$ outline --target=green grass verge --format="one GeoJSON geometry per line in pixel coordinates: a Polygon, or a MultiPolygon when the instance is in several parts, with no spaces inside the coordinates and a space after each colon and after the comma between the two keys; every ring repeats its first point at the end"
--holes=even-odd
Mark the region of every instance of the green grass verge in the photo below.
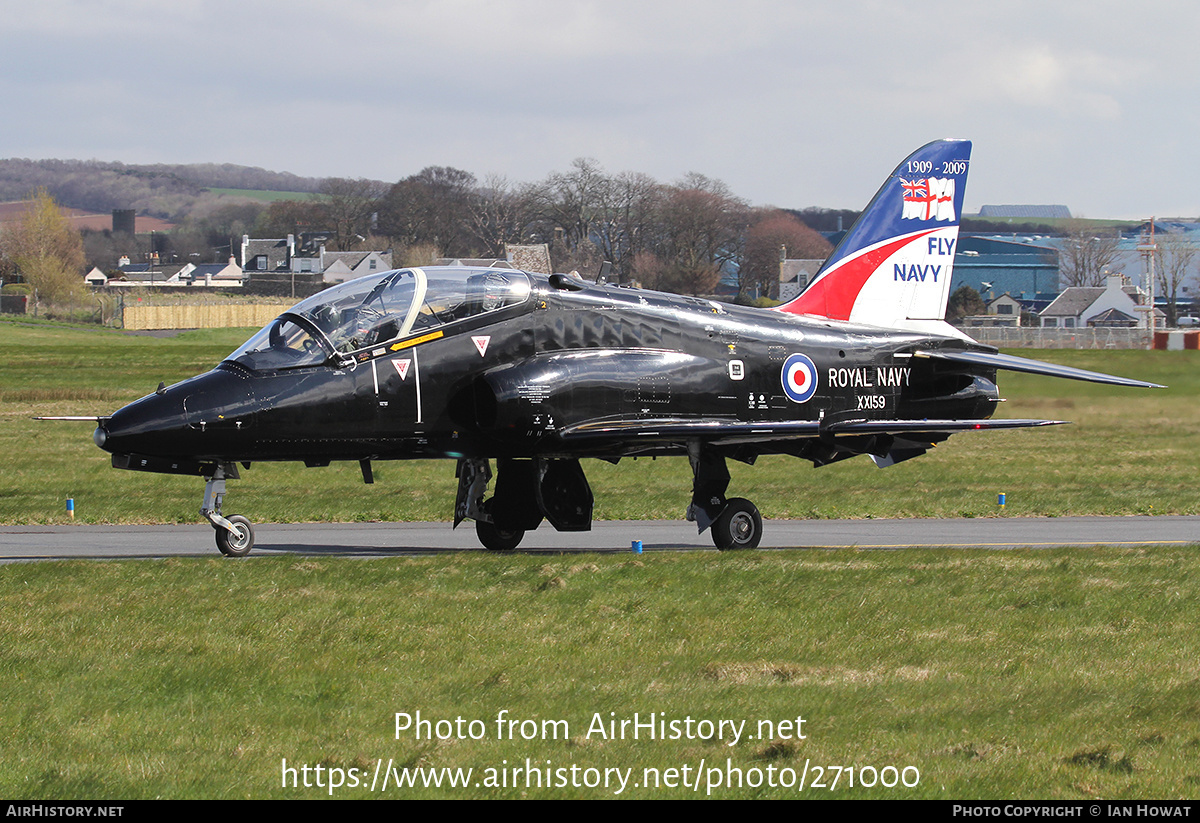
{"type": "MultiPolygon", "coordinates": [[[[739,767],[748,781],[773,769],[778,782],[811,766],[919,770],[919,786],[851,788],[845,772],[834,790],[808,787],[808,797],[1043,798],[1165,798],[1194,796],[1200,784],[1200,667],[1192,648],[1200,585],[1200,559],[1192,549],[1100,549],[1065,551],[794,551],[735,554],[710,552],[553,558],[472,553],[437,557],[365,560],[262,559],[15,565],[0,567],[0,686],[6,698],[0,721],[0,793],[9,798],[316,797],[329,793],[315,785],[283,788],[283,764],[359,770],[367,786],[379,760],[397,767],[474,769],[467,788],[410,788],[384,797],[611,797],[613,789],[518,784],[489,788],[487,771],[532,763],[541,769],[632,769],[628,797],[700,797],[689,788],[634,788],[653,770],[739,767]],[[676,739],[604,739],[591,724],[645,718],[746,721],[740,742],[680,732],[676,739]],[[443,739],[417,740],[412,730],[396,732],[395,713],[419,713],[428,722],[464,720],[461,732],[442,726],[443,739]],[[532,739],[498,739],[495,720],[502,711],[525,726],[532,739]],[[801,717],[804,740],[762,726],[801,717]],[[544,735],[542,721],[567,721],[544,735]]],[[[715,789],[719,797],[795,797],[796,788],[745,785],[715,789]]],[[[369,797],[367,789],[346,786],[335,797],[369,797]]]]}

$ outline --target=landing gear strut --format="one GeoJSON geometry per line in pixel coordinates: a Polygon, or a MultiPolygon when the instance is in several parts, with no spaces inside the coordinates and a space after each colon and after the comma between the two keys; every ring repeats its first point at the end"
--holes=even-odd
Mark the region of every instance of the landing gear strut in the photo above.
{"type": "Polygon", "coordinates": [[[688,445],[689,458],[694,474],[692,501],[688,508],[686,519],[697,523],[700,533],[709,527],[716,548],[720,550],[757,548],[762,538],[762,518],[755,505],[748,500],[741,498],[726,499],[725,495],[730,479],[724,456],[709,449],[702,449],[699,443],[693,442],[688,445]]]}
{"type": "Polygon", "coordinates": [[[215,528],[215,540],[217,547],[223,555],[231,557],[243,557],[250,553],[254,544],[254,531],[251,522],[241,515],[232,515],[227,518],[221,515],[221,504],[226,491],[226,477],[238,478],[236,467],[231,464],[218,464],[212,475],[207,479],[203,503],[200,512],[215,528]]]}

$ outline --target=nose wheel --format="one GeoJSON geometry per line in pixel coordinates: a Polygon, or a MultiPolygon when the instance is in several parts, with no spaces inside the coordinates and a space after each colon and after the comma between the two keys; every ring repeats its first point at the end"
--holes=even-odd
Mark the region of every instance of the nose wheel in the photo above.
{"type": "Polygon", "coordinates": [[[237,477],[236,468],[231,465],[227,468],[226,464],[220,464],[206,482],[204,499],[200,513],[214,526],[216,546],[222,554],[229,557],[243,557],[250,553],[254,544],[254,531],[251,522],[241,515],[232,515],[227,518],[221,515],[221,504],[226,491],[226,476],[237,477]]]}
{"type": "Polygon", "coordinates": [[[230,529],[214,523],[216,545],[223,555],[231,557],[242,557],[249,554],[254,544],[254,533],[252,525],[248,519],[240,515],[234,515],[226,519],[230,524],[230,529]]]}

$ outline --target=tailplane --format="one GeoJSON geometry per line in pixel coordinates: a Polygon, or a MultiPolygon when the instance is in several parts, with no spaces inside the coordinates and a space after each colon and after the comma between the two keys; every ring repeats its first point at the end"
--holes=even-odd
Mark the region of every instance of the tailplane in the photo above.
{"type": "Polygon", "coordinates": [[[964,140],[941,140],[919,148],[895,169],[804,291],[778,310],[887,328],[904,329],[964,337],[944,321],[970,160],[971,142],[964,140]]]}

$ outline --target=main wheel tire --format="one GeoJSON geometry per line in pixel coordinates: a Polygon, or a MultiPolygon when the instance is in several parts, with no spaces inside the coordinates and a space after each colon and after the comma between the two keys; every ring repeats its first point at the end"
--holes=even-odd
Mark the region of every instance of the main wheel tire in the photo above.
{"type": "Polygon", "coordinates": [[[510,552],[516,549],[525,535],[525,529],[499,529],[492,523],[477,520],[475,523],[477,536],[481,544],[490,551],[501,552],[510,552]]]}
{"type": "Polygon", "coordinates": [[[734,498],[727,501],[726,506],[711,527],[714,543],[719,550],[742,549],[753,549],[758,547],[762,536],[762,521],[761,516],[755,505],[747,499],[734,498]]]}
{"type": "Polygon", "coordinates": [[[221,527],[216,527],[215,532],[216,544],[221,553],[230,557],[243,557],[250,553],[254,544],[254,531],[252,525],[248,519],[239,515],[234,515],[227,518],[233,526],[233,532],[221,527]]]}

